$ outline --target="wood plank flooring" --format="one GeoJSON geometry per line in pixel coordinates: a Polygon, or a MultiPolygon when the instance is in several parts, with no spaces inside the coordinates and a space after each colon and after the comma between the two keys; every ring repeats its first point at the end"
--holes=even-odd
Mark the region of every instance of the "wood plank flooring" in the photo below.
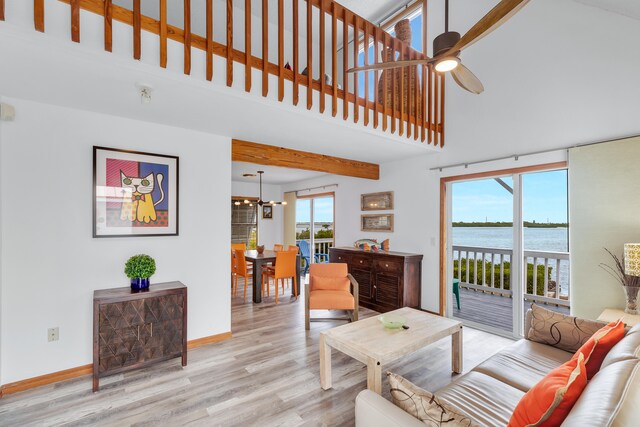
{"type": "MultiPolygon", "coordinates": [[[[453,299],[453,316],[458,319],[471,321],[506,331],[511,333],[513,323],[512,298],[468,289],[464,288],[460,288],[460,309],[457,308],[454,294],[453,299]]],[[[569,315],[569,307],[558,306],[550,304],[536,303],[547,309],[569,315]]],[[[531,307],[531,301],[523,301],[523,314],[531,307]]]]}
{"type": "MultiPolygon", "coordinates": [[[[333,351],[333,389],[324,392],[320,387],[318,340],[320,331],[344,323],[339,321],[311,323],[311,331],[305,332],[303,297],[294,299],[288,294],[275,305],[273,295],[256,305],[237,297],[232,303],[232,340],[189,350],[189,365],[182,369],[179,358],[140,370],[101,379],[101,392],[92,393],[90,377],[79,378],[7,396],[0,400],[0,426],[82,426],[86,425],[117,426],[301,426],[350,426],[354,424],[354,401],[357,394],[366,387],[366,366],[337,351],[333,351]]],[[[451,341],[449,337],[382,369],[399,373],[426,389],[435,390],[446,385],[458,376],[451,373],[451,341]]],[[[464,368],[465,372],[512,341],[466,327],[464,335],[464,368]]],[[[388,382],[383,378],[383,395],[389,399],[388,382]]],[[[362,318],[377,314],[361,307],[362,318]]],[[[327,313],[313,313],[325,317],[327,313]]]]}

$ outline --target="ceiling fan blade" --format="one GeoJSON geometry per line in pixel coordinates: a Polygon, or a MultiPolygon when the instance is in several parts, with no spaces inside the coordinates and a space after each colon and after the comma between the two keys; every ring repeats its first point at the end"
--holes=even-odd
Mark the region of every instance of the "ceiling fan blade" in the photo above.
{"type": "Polygon", "coordinates": [[[352,68],[346,71],[350,73],[355,72],[373,70],[381,70],[388,69],[399,68],[407,66],[413,66],[417,65],[428,64],[434,60],[431,58],[423,58],[425,59],[406,60],[402,60],[385,62],[366,65],[352,68]]]}
{"type": "Polygon", "coordinates": [[[490,11],[482,18],[466,33],[461,38],[453,47],[442,56],[463,50],[484,37],[503,24],[519,11],[523,7],[527,4],[529,0],[503,0],[490,11]]]}
{"type": "Polygon", "coordinates": [[[479,94],[483,92],[484,88],[482,84],[478,78],[466,67],[462,64],[459,64],[455,69],[450,72],[454,80],[459,86],[468,91],[475,94],[479,94]]]}

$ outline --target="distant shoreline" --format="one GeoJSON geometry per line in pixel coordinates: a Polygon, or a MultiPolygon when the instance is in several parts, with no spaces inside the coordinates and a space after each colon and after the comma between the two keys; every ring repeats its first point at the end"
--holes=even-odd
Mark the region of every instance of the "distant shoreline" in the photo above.
{"type": "MultiPolygon", "coordinates": [[[[453,222],[451,227],[489,227],[493,228],[498,227],[504,227],[506,228],[514,226],[512,222],[453,222]]],[[[538,223],[534,222],[524,221],[523,225],[526,228],[567,228],[569,224],[565,223],[538,223]]]]}

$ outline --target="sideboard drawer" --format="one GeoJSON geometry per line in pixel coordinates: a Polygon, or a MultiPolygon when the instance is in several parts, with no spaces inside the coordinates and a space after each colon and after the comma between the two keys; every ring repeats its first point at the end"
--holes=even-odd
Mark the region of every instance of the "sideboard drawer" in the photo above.
{"type": "Polygon", "coordinates": [[[352,255],[350,264],[355,268],[370,268],[371,266],[371,258],[366,256],[358,255],[352,255]]]}
{"type": "Polygon", "coordinates": [[[374,267],[376,271],[397,274],[401,274],[404,269],[404,263],[401,261],[381,259],[382,260],[374,260],[374,267]]]}

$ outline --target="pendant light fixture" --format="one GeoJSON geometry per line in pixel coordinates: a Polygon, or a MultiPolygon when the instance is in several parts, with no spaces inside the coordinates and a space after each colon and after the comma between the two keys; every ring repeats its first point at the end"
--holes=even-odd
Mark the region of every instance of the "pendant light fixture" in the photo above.
{"type": "MultiPolygon", "coordinates": [[[[287,205],[287,201],[273,201],[275,200],[267,201],[263,201],[262,196],[262,176],[264,173],[264,171],[256,171],[259,176],[259,198],[257,202],[258,206],[269,205],[287,205]]],[[[253,202],[245,198],[244,203],[250,205],[248,206],[253,206],[253,202]]],[[[234,204],[237,205],[241,205],[241,201],[235,201],[234,204]]],[[[253,174],[246,174],[243,176],[256,176],[253,174]]]]}

